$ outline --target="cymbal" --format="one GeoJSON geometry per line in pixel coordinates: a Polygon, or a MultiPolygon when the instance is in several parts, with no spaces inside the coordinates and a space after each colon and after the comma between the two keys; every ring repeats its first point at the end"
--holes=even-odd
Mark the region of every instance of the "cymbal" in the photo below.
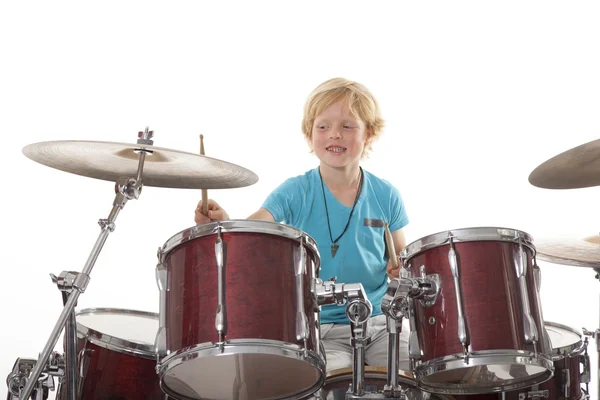
{"type": "Polygon", "coordinates": [[[560,242],[556,240],[555,241],[535,242],[536,254],[537,259],[543,260],[553,263],[581,267],[600,268],[600,235],[595,235],[578,240],[573,240],[560,242]]]}
{"type": "Polygon", "coordinates": [[[529,182],[533,185],[541,188],[554,189],[569,189],[590,187],[600,185],[600,139],[598,139],[573,148],[557,155],[546,161],[533,170],[529,176],[529,182]]]}
{"type": "Polygon", "coordinates": [[[168,188],[207,189],[235,188],[252,185],[258,181],[257,175],[250,171],[234,164],[201,155],[142,144],[89,141],[49,141],[27,145],[22,150],[25,156],[41,164],[63,171],[88,177],[116,182],[121,177],[136,178],[140,155],[134,150],[143,148],[153,152],[146,155],[143,170],[143,185],[168,188]]]}

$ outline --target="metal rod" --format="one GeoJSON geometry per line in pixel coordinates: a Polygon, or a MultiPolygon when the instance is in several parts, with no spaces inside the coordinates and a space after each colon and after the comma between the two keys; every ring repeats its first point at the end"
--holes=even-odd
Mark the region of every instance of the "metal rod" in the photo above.
{"type": "MultiPolygon", "coordinates": [[[[67,400],[76,400],[77,396],[78,376],[77,349],[77,334],[76,317],[74,312],[71,312],[67,320],[65,331],[65,369],[67,393],[67,400]]],[[[63,292],[63,301],[65,304],[68,298],[67,293],[63,292]]]]}
{"type": "Polygon", "coordinates": [[[398,320],[394,320],[389,316],[387,316],[388,342],[388,373],[387,380],[391,390],[396,390],[398,386],[399,368],[399,343],[402,323],[402,319],[398,320]]]}

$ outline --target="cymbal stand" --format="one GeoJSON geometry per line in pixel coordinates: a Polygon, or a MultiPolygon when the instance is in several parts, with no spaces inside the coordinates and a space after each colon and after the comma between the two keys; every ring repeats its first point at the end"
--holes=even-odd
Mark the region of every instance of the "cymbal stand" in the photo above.
{"type": "MultiPolygon", "coordinates": [[[[597,367],[596,371],[597,375],[596,380],[598,393],[600,393],[600,329],[596,329],[595,331],[588,331],[587,329],[583,328],[584,335],[589,336],[595,339],[598,360],[597,361],[597,367]]],[[[593,268],[596,273],[595,278],[600,281],[600,268],[593,268]]],[[[600,296],[599,298],[599,308],[600,306],[600,296]]],[[[600,316],[599,318],[599,324],[600,322],[600,316]]]]}
{"type": "MultiPolygon", "coordinates": [[[[72,283],[73,288],[42,352],[29,377],[25,378],[26,384],[20,394],[20,400],[28,400],[51,354],[68,319],[74,311],[75,306],[80,294],[84,292],[90,280],[90,274],[108,236],[115,228],[115,221],[119,213],[124,207],[128,200],[138,199],[142,190],[143,165],[147,154],[151,154],[150,150],[142,148],[135,151],[139,153],[139,160],[136,178],[119,178],[115,185],[115,197],[111,211],[108,218],[99,220],[101,231],[81,272],[77,274],[72,283]]],[[[143,145],[152,145],[153,132],[146,128],[144,132],[139,132],[137,143],[143,145]]],[[[76,364],[67,368],[77,368],[76,364]]],[[[69,382],[70,388],[75,387],[69,382]]]]}

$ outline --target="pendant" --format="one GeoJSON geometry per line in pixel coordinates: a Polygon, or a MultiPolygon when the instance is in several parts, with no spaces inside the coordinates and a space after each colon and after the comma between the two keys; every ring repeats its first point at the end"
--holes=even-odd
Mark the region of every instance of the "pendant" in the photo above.
{"type": "Polygon", "coordinates": [[[333,243],[331,247],[332,257],[333,258],[334,258],[339,247],[339,245],[335,243],[333,243]]]}

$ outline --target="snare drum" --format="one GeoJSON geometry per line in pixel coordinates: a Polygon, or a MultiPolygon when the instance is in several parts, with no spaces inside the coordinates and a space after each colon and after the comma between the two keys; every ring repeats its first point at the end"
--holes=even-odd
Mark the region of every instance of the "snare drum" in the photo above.
{"type": "Polygon", "coordinates": [[[421,389],[434,393],[469,394],[486,393],[513,390],[544,382],[552,377],[553,367],[549,354],[551,350],[544,327],[539,298],[539,279],[535,280],[533,270],[535,250],[530,235],[513,229],[482,227],[447,231],[428,236],[408,245],[401,254],[404,266],[413,277],[428,274],[439,274],[441,279],[441,291],[435,302],[413,301],[409,353],[414,363],[414,372],[421,389]]]}
{"type": "MultiPolygon", "coordinates": [[[[342,368],[328,372],[325,384],[317,393],[307,398],[311,400],[345,400],[347,392],[351,386],[353,378],[353,370],[350,368],[342,368]]],[[[413,375],[409,372],[399,371],[399,376],[398,383],[405,391],[406,399],[413,400],[452,400],[453,396],[443,395],[438,395],[426,393],[417,388],[413,375]]],[[[365,384],[364,389],[366,393],[373,393],[378,392],[381,394],[387,382],[387,369],[383,367],[377,367],[365,366],[365,384]]]]}
{"type": "MultiPolygon", "coordinates": [[[[505,393],[504,399],[511,400],[534,399],[532,398],[563,400],[582,400],[587,399],[587,394],[582,390],[581,383],[590,383],[590,362],[587,353],[587,342],[582,341],[582,335],[575,330],[563,325],[551,322],[544,322],[552,344],[552,357],[554,364],[554,376],[549,380],[537,386],[505,393]]],[[[502,400],[501,394],[488,394],[490,395],[456,396],[456,400],[502,400]]]]}
{"type": "Polygon", "coordinates": [[[325,375],[325,360],[320,345],[319,308],[313,291],[320,264],[316,243],[306,234],[289,226],[265,221],[237,220],[202,224],[180,232],[167,241],[160,250],[157,277],[160,293],[160,327],[156,342],[161,356],[158,367],[162,389],[173,397],[189,399],[278,399],[283,398],[300,399],[315,392],[322,386],[325,375]]]}
{"type": "MultiPolygon", "coordinates": [[[[158,314],[131,310],[107,308],[83,309],[76,313],[78,365],[80,377],[77,387],[77,398],[88,400],[144,400],[148,399],[157,400],[167,399],[165,393],[160,389],[158,377],[156,373],[156,354],[154,348],[154,342],[158,326],[158,314]]],[[[57,391],[57,399],[67,400],[67,385],[61,385],[57,391]]]]}

